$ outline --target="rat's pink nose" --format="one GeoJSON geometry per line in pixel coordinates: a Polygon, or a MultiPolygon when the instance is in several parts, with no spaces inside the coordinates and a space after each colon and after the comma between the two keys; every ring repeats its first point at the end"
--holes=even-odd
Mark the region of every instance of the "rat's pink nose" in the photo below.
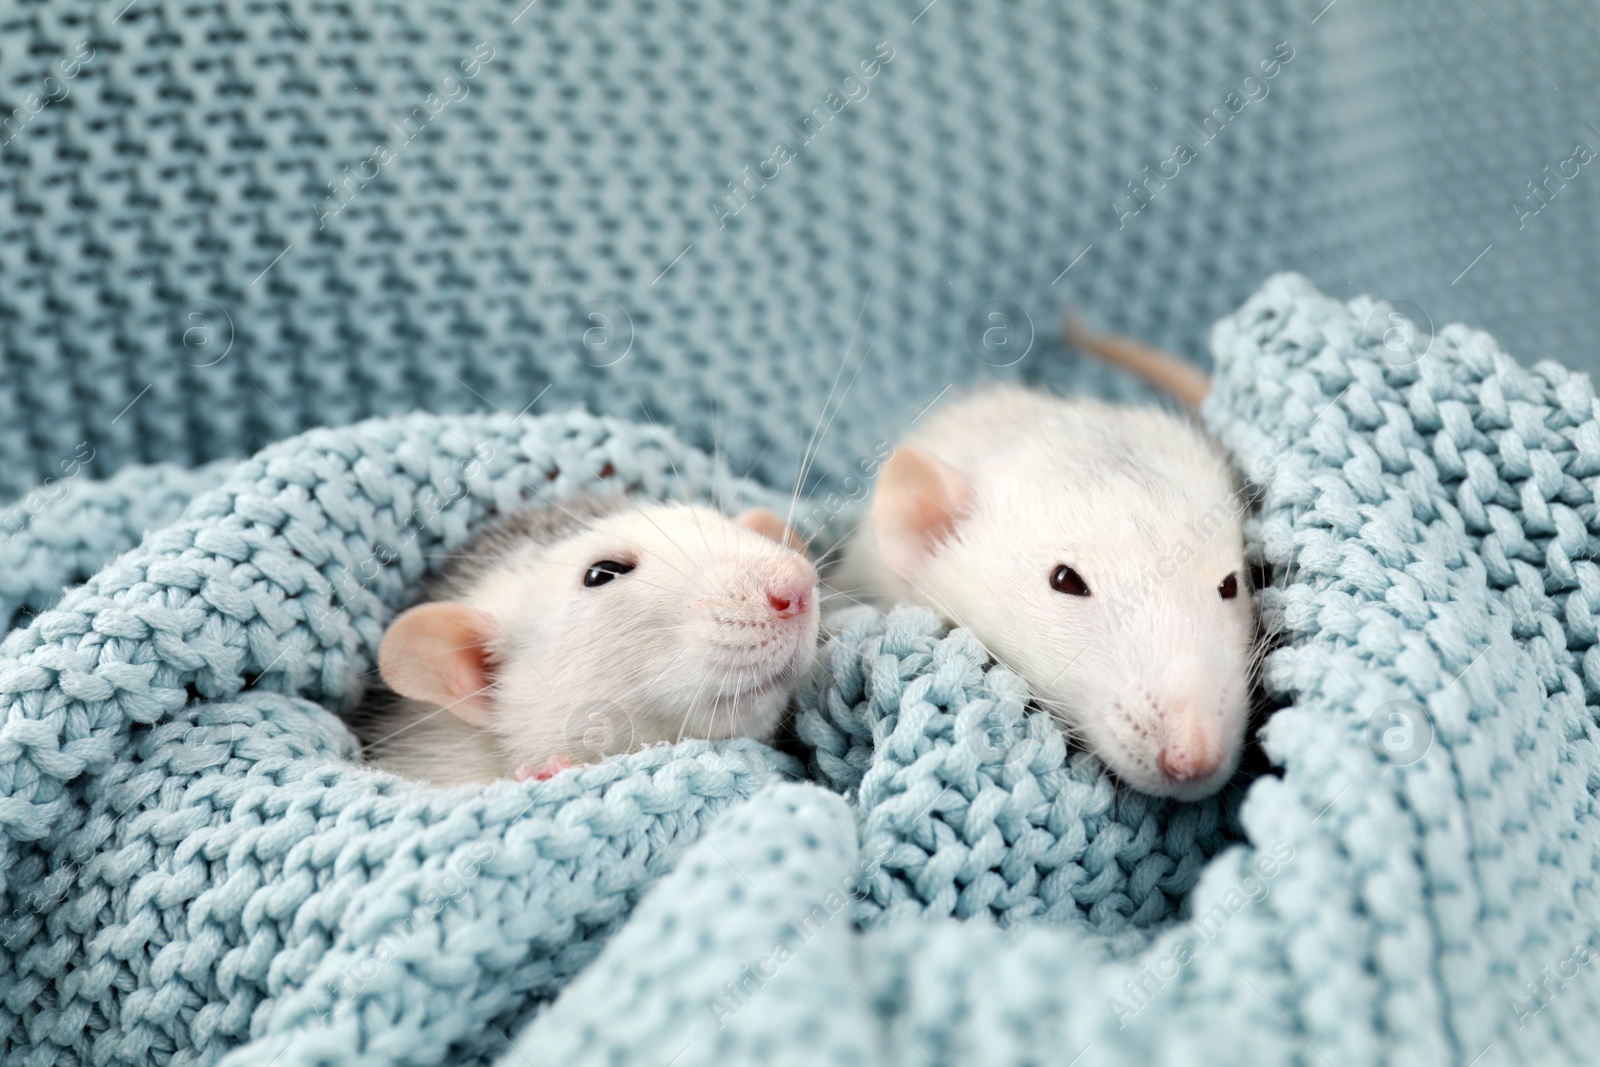
{"type": "Polygon", "coordinates": [[[768,591],[768,602],[775,613],[782,618],[791,618],[805,613],[809,603],[809,590],[798,587],[773,590],[768,591]]]}
{"type": "Polygon", "coordinates": [[[1157,757],[1158,768],[1165,777],[1176,782],[1187,782],[1206,778],[1215,773],[1222,763],[1222,753],[1219,745],[1213,743],[1200,731],[1192,730],[1183,735],[1170,739],[1164,743],[1157,757]]]}

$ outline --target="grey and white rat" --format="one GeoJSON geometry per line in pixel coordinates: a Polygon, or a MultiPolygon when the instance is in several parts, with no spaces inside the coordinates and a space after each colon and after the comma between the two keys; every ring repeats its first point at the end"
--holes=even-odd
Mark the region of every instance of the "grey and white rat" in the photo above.
{"type": "Polygon", "coordinates": [[[1238,764],[1248,717],[1255,624],[1242,535],[1242,503],[1232,471],[1217,445],[1189,422],[1155,407],[1137,408],[999,385],[951,402],[932,412],[884,465],[874,489],[869,516],[850,539],[835,584],[887,604],[921,603],[971,631],[996,659],[1024,677],[1036,701],[1127,784],[1149,794],[1195,800],[1221,788],[1238,764]]]}
{"type": "Polygon", "coordinates": [[[500,519],[465,544],[424,588],[422,602],[397,617],[384,635],[378,662],[385,686],[357,717],[369,760],[395,774],[444,786],[509,778],[547,777],[565,767],[681,738],[772,737],[802,676],[815,660],[818,629],[817,572],[781,518],[758,508],[733,519],[703,506],[631,503],[618,497],[584,497],[567,503],[536,506],[500,519]]]}

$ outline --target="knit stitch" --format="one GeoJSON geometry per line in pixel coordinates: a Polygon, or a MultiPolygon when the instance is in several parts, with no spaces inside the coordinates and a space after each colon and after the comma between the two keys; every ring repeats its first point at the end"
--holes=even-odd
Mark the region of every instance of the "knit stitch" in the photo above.
{"type": "Polygon", "coordinates": [[[646,897],[635,917],[497,1063],[507,1067],[539,1053],[570,1064],[788,1062],[903,1064],[1200,1063],[1586,1064],[1600,1040],[1596,871],[1600,867],[1594,625],[1600,414],[1589,380],[1550,362],[1523,369],[1483,334],[1455,325],[1405,346],[1371,328],[1374,300],[1333,301],[1296,276],[1278,276],[1212,333],[1219,371],[1204,417],[1264,494],[1249,531],[1252,553],[1277,574],[1261,601],[1285,643],[1266,662],[1267,690],[1283,703],[1262,733],[1280,773],[1251,783],[1240,810],[1243,842],[1208,859],[1179,916],[1155,905],[1149,927],[1118,871],[1181,856],[1179,818],[1146,805],[1139,825],[1099,822],[1098,783],[1081,762],[1062,776],[1061,749],[1020,710],[1017,683],[918,611],[859,621],[836,637],[801,711],[814,777],[847,791],[848,803],[810,786],[776,786],[739,808],[646,897]],[[1112,871],[1118,922],[1081,921],[1082,874],[1051,886],[1056,871],[1112,871]],[[1066,779],[1046,816],[1042,786],[1066,779]]]}
{"type": "Polygon", "coordinates": [[[0,496],[24,493],[89,441],[99,478],[128,463],[239,458],[308,428],[403,412],[519,411],[546,388],[543,404],[661,420],[771,486],[789,484],[851,340],[850,368],[871,349],[819,450],[812,477],[830,486],[946,388],[983,374],[1062,378],[1055,324],[1063,309],[1204,360],[1204,331],[1277,269],[1300,269],[1334,293],[1378,292],[1419,303],[1437,324],[1467,318],[1537,354],[1590,366],[1600,311],[1587,286],[1600,270],[1600,185],[1590,167],[1566,166],[1600,96],[1592,6],[1583,0],[1340,2],[1129,3],[1124,0],[770,4],[760,0],[467,0],[457,3],[323,3],[316,0],[51,0],[0,5],[0,496]],[[1197,154],[1168,165],[1180,140],[1197,154]],[[795,158],[769,164],[780,141],[795,158]]]}
{"type": "Polygon", "coordinates": [[[0,644],[0,828],[0,1061],[207,1064],[250,1037],[282,1062],[433,1063],[486,1051],[577,971],[638,897],[712,817],[787,766],[774,751],[752,742],[685,742],[534,782],[445,793],[353,765],[354,740],[332,714],[359,701],[387,620],[402,606],[429,565],[494,513],[591,488],[601,477],[640,496],[720,499],[732,507],[775,500],[664,433],[576,414],[538,418],[417,416],[311,433],[265,450],[191,503],[184,519],[147,538],[0,644]]]}

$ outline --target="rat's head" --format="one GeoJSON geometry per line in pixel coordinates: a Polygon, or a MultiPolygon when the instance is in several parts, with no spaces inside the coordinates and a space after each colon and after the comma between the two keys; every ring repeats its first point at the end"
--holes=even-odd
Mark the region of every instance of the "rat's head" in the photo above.
{"type": "Polygon", "coordinates": [[[539,762],[557,754],[580,762],[679,738],[772,737],[798,682],[814,661],[818,628],[817,573],[782,520],[766,510],[751,510],[733,520],[711,509],[684,505],[646,505],[604,514],[555,544],[528,544],[482,575],[459,600],[422,604],[399,617],[386,634],[379,657],[385,681],[400,694],[441,706],[496,735],[512,763],[539,762]]]}
{"type": "Polygon", "coordinates": [[[1167,471],[1127,458],[1068,473],[1056,457],[1021,457],[988,485],[916,447],[898,449],[880,476],[871,518],[881,560],[931,605],[973,632],[997,660],[1023,675],[1037,701],[1129,786],[1154,795],[1194,800],[1220,789],[1237,765],[1248,715],[1254,619],[1231,475],[1208,441],[1192,431],[1193,460],[1167,471]]]}

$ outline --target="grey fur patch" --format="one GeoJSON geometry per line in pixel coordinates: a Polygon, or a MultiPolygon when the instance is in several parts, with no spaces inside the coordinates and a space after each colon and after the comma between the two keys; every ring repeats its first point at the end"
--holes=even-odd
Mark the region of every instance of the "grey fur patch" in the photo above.
{"type": "MultiPolygon", "coordinates": [[[[423,581],[414,605],[460,598],[457,590],[469,588],[500,565],[506,558],[530,544],[545,546],[555,544],[577,533],[595,520],[637,504],[620,494],[584,494],[569,500],[536,503],[492,520],[449,555],[443,566],[423,581]]],[[[345,716],[346,723],[362,742],[364,763],[379,758],[398,722],[415,717],[402,714],[411,703],[388,688],[381,680],[374,680],[360,705],[345,716]]]]}
{"type": "Polygon", "coordinates": [[[457,590],[469,588],[504,562],[507,557],[529,545],[546,546],[555,544],[577,533],[595,520],[636,505],[618,494],[585,494],[566,501],[538,503],[495,519],[457,548],[439,571],[424,582],[417,603],[458,599],[457,590]]]}

